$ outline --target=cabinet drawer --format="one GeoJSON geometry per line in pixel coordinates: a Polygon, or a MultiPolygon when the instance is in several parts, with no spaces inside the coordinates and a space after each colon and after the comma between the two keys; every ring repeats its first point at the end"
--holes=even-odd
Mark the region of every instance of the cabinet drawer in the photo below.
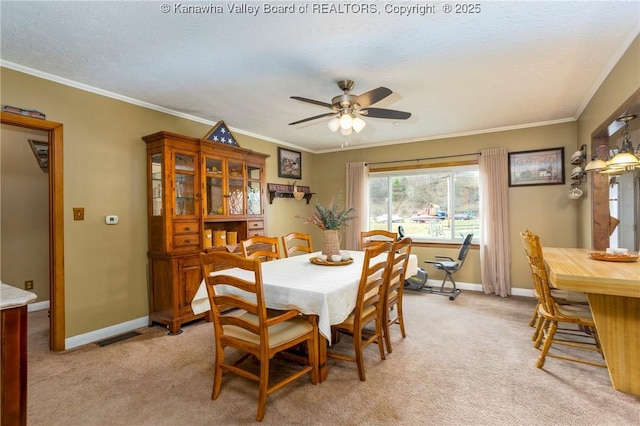
{"type": "Polygon", "coordinates": [[[200,227],[198,221],[192,222],[179,222],[173,224],[173,230],[174,234],[180,234],[199,233],[200,227]]]}
{"type": "Polygon", "coordinates": [[[186,246],[199,245],[200,243],[200,234],[188,234],[186,235],[175,235],[173,238],[173,242],[174,248],[177,248],[186,246]]]}
{"type": "Polygon", "coordinates": [[[248,235],[250,236],[248,237],[259,236],[264,236],[265,234],[264,230],[260,229],[249,229],[248,235]]]}
{"type": "Polygon", "coordinates": [[[251,230],[260,229],[264,229],[264,221],[260,220],[258,221],[248,221],[248,228],[251,232],[251,230]]]}

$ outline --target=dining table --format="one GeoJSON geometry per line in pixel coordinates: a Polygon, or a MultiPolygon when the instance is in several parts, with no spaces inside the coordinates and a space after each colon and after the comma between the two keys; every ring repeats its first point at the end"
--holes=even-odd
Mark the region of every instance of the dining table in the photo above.
{"type": "MultiPolygon", "coordinates": [[[[355,307],[357,294],[365,256],[365,251],[350,251],[352,262],[327,263],[315,263],[310,261],[322,253],[318,252],[262,262],[262,278],[266,308],[279,310],[296,309],[303,314],[317,316],[320,341],[318,358],[320,370],[320,381],[325,381],[327,374],[327,345],[331,344],[331,326],[343,322],[351,313],[355,307]]],[[[211,309],[204,279],[203,279],[191,303],[194,314],[204,313],[211,309]]],[[[233,268],[211,273],[231,275],[247,279],[253,279],[253,272],[233,268]]],[[[417,256],[410,255],[406,277],[417,274],[417,256]]]]}
{"type": "MultiPolygon", "coordinates": [[[[580,248],[543,247],[543,254],[547,268],[550,283],[553,287],[565,290],[578,291],[586,293],[609,374],[613,387],[618,390],[635,395],[640,397],[640,262],[629,256],[629,261],[609,261],[592,258],[591,253],[599,253],[592,250],[580,248]]],[[[601,259],[607,256],[594,256],[601,259]]]]}

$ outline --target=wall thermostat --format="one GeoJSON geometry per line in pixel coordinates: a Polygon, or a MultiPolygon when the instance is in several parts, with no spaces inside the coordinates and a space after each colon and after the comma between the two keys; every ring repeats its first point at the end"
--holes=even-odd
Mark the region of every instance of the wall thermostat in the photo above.
{"type": "Polygon", "coordinates": [[[117,215],[107,215],[105,219],[106,224],[110,225],[114,225],[118,223],[119,219],[117,215]]]}

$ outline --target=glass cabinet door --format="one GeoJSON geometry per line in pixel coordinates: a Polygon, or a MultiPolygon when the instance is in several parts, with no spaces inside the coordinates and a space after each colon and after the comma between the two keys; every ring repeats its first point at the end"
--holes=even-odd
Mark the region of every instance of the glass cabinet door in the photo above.
{"type": "Polygon", "coordinates": [[[223,177],[223,159],[219,158],[205,157],[204,163],[205,167],[205,189],[206,199],[205,214],[206,216],[225,215],[224,206],[223,177]]]}
{"type": "Polygon", "coordinates": [[[162,153],[151,154],[151,194],[152,216],[162,216],[163,212],[162,206],[163,194],[162,167],[162,153]]]}
{"type": "Polygon", "coordinates": [[[174,159],[175,169],[174,208],[175,216],[180,216],[195,215],[195,156],[183,153],[175,153],[174,159]]]}
{"type": "Polygon", "coordinates": [[[244,187],[245,189],[244,180],[244,165],[241,161],[228,160],[228,192],[227,196],[228,200],[228,215],[243,215],[245,210],[244,203],[245,198],[244,187]]]}
{"type": "Polygon", "coordinates": [[[262,214],[261,183],[262,171],[261,167],[251,165],[247,165],[247,215],[258,215],[262,214]]]}

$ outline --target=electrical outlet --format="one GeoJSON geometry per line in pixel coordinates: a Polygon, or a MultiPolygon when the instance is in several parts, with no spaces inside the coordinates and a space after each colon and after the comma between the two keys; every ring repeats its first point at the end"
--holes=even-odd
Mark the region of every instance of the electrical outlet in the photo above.
{"type": "Polygon", "coordinates": [[[27,280],[26,282],[25,280],[24,286],[25,290],[33,290],[34,286],[34,284],[33,280],[27,280]]]}

